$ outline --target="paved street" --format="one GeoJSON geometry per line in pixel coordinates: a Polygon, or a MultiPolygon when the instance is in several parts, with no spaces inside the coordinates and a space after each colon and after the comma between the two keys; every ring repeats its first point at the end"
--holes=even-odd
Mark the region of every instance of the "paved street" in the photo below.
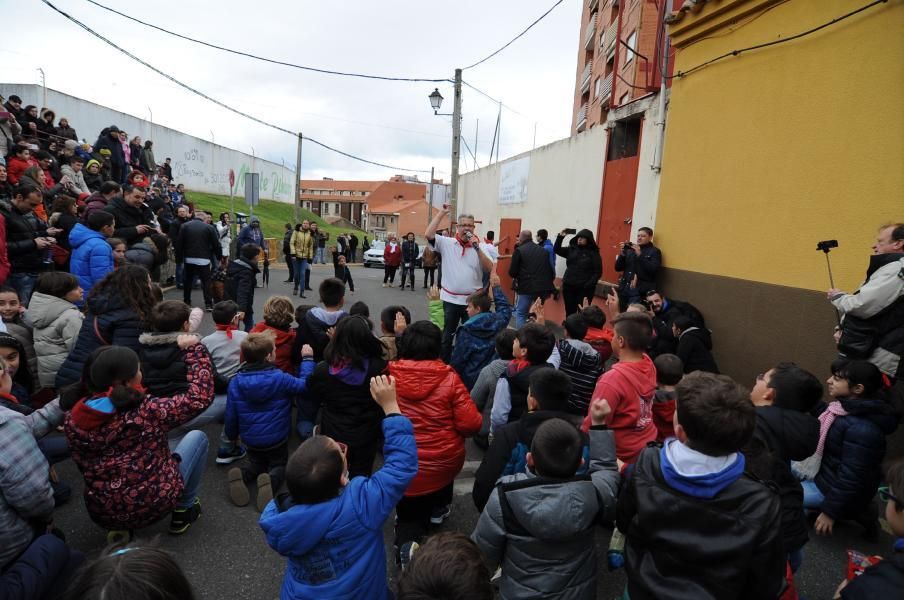
{"type": "MultiPolygon", "coordinates": [[[[139,533],[138,538],[142,543],[156,543],[176,554],[194,585],[200,599],[277,599],[285,565],[284,560],[269,549],[257,524],[258,514],[252,506],[238,508],[232,505],[226,493],[225,468],[215,465],[215,443],[221,427],[213,426],[206,430],[212,443],[201,492],[204,514],[185,536],[172,537],[166,532],[167,520],[139,533]]],[[[799,574],[799,589],[808,600],[830,598],[845,569],[845,548],[853,548],[871,553],[883,553],[890,549],[891,538],[883,532],[879,544],[868,544],[860,539],[860,529],[857,525],[840,523],[833,538],[813,540],[807,547],[804,564],[799,574]]],[[[68,461],[59,468],[62,477],[74,486],[74,499],[56,512],[57,525],[65,532],[73,546],[95,556],[105,545],[105,532],[88,519],[81,499],[82,481],[73,463],[68,461]]],[[[409,307],[415,320],[427,318],[426,301],[419,285],[415,292],[381,288],[382,270],[353,267],[353,274],[358,292],[347,297],[347,305],[357,300],[365,300],[370,307],[372,320],[378,321],[380,309],[392,304],[402,303],[409,307]]],[[[443,528],[470,532],[476,523],[477,514],[470,497],[473,474],[479,464],[481,453],[469,440],[467,462],[455,485],[455,501],[452,515],[443,528]]],[[[272,270],[269,288],[257,289],[255,313],[260,319],[262,305],[269,294],[291,294],[290,285],[281,283],[286,277],[286,270],[272,270]]],[[[598,598],[618,598],[624,588],[624,572],[608,573],[603,566],[599,578],[598,598]]],[[[331,266],[316,266],[310,282],[314,290],[324,278],[333,274],[331,266]]],[[[600,529],[597,539],[600,560],[604,561],[609,532],[600,529]]],[[[384,529],[388,549],[393,539],[390,518],[384,529]]],[[[214,329],[209,317],[205,315],[201,333],[206,334],[214,329]]],[[[167,297],[181,299],[181,292],[171,291],[167,297]]],[[[194,291],[195,304],[201,304],[200,291],[194,291]]]]}

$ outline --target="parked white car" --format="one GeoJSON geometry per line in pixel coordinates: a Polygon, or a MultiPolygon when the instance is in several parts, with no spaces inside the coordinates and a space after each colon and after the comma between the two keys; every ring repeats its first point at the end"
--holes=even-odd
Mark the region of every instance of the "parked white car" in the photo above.
{"type": "MultiPolygon", "coordinates": [[[[383,267],[384,263],[383,255],[386,242],[381,240],[374,240],[371,244],[370,248],[363,256],[363,266],[367,268],[372,266],[383,267]]],[[[415,265],[417,268],[421,268],[423,254],[426,244],[420,243],[418,256],[415,265]]]]}

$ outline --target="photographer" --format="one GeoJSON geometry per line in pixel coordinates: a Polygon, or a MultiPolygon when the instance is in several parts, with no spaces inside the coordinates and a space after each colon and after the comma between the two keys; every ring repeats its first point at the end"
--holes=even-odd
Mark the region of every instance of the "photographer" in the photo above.
{"type": "Polygon", "coordinates": [[[879,230],[869,263],[866,280],[852,295],[837,289],[828,289],[827,296],[842,318],[840,339],[838,345],[839,353],[851,359],[865,359],[876,365],[881,371],[893,379],[904,380],[904,371],[901,359],[904,354],[904,222],[884,226],[879,230]]]}
{"type": "Polygon", "coordinates": [[[554,248],[556,254],[566,259],[566,269],[562,279],[562,289],[567,317],[578,310],[578,306],[586,301],[590,303],[594,298],[597,284],[602,274],[602,263],[598,247],[594,239],[593,233],[588,229],[581,229],[572,239],[567,248],[563,248],[564,239],[570,233],[575,233],[575,229],[565,229],[557,235],[554,248]]]}
{"type": "Polygon", "coordinates": [[[616,258],[615,270],[623,273],[619,281],[619,295],[622,302],[628,304],[639,302],[646,292],[656,286],[655,281],[662,263],[661,251],[652,243],[653,231],[650,227],[642,227],[637,231],[636,244],[628,241],[624,242],[620,252],[616,258]]]}

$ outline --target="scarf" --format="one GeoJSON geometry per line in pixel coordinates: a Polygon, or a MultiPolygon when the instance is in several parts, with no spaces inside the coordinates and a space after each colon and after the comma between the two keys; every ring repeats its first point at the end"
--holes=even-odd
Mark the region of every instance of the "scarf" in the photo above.
{"type": "Polygon", "coordinates": [[[825,441],[828,433],[836,418],[840,416],[845,416],[848,414],[841,405],[841,402],[836,400],[830,403],[824,412],[819,415],[820,429],[819,439],[815,453],[811,456],[804,460],[799,462],[792,462],[792,471],[801,478],[808,480],[813,480],[820,470],[825,441]]]}
{"type": "Polygon", "coordinates": [[[468,247],[469,248],[472,247],[471,243],[464,239],[458,234],[456,234],[455,239],[458,241],[462,248],[461,254],[463,257],[468,247]]]}
{"type": "Polygon", "coordinates": [[[512,359],[507,367],[507,375],[510,376],[514,375],[528,367],[531,363],[525,359],[512,359]]]}
{"type": "Polygon", "coordinates": [[[233,339],[233,331],[237,330],[237,326],[232,324],[228,324],[224,325],[220,324],[215,325],[217,331],[225,331],[227,339],[233,339]]]}

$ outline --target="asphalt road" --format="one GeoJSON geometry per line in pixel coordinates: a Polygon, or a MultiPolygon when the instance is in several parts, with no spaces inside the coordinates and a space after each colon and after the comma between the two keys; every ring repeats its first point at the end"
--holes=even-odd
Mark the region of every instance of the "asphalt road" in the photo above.
{"type": "MultiPolygon", "coordinates": [[[[259,515],[252,504],[239,509],[229,501],[226,489],[226,468],[215,464],[216,444],[220,431],[219,425],[205,429],[212,443],[200,494],[204,514],[184,536],[172,536],[167,533],[168,519],[137,533],[138,542],[157,544],[177,555],[200,599],[244,599],[253,600],[278,598],[286,562],[267,546],[257,522],[259,515]]],[[[833,537],[812,539],[805,549],[805,559],[797,579],[798,589],[806,600],[831,598],[835,588],[846,572],[846,548],[852,548],[871,554],[888,553],[893,539],[886,533],[881,533],[879,543],[872,544],[861,540],[861,527],[852,523],[838,523],[833,537]]],[[[89,520],[81,499],[83,481],[71,460],[58,465],[59,474],[73,486],[73,500],[56,511],[56,523],[66,534],[70,544],[93,557],[101,553],[105,545],[105,531],[89,520]]],[[[415,320],[428,318],[424,291],[418,286],[414,292],[382,287],[382,270],[351,267],[358,292],[345,298],[347,306],[360,299],[368,303],[373,321],[378,322],[381,309],[392,304],[403,304],[410,309],[415,320]]],[[[455,496],[452,515],[441,528],[471,533],[479,517],[470,497],[474,474],[483,452],[467,441],[467,463],[455,483],[455,496]]],[[[601,567],[598,579],[598,598],[620,598],[625,586],[624,571],[606,572],[604,559],[610,532],[601,528],[596,537],[601,567]]],[[[287,271],[273,269],[269,287],[256,291],[255,314],[261,316],[263,303],[269,295],[284,294],[291,297],[291,286],[283,283],[287,271]]],[[[317,265],[312,275],[311,285],[315,290],[323,279],[332,275],[332,267],[317,265]]],[[[384,531],[389,556],[392,545],[392,519],[388,519],[384,531]]],[[[206,314],[200,332],[205,335],[214,329],[210,316],[206,314]]],[[[167,293],[168,298],[181,299],[181,290],[167,293]]],[[[200,291],[194,291],[195,305],[202,304],[200,291]]],[[[388,558],[390,579],[395,580],[394,568],[388,558]]],[[[308,300],[316,299],[316,290],[308,300]]],[[[293,448],[298,442],[297,438],[292,439],[293,448]]]]}

